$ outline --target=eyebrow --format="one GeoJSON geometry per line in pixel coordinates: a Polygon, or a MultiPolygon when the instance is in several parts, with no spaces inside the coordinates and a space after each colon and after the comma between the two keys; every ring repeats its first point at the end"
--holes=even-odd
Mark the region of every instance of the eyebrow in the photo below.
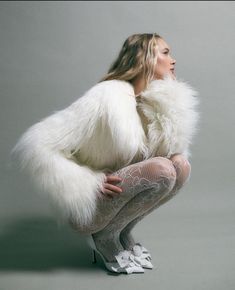
{"type": "Polygon", "coordinates": [[[170,49],[166,47],[167,48],[162,49],[165,50],[170,51],[170,49]]]}

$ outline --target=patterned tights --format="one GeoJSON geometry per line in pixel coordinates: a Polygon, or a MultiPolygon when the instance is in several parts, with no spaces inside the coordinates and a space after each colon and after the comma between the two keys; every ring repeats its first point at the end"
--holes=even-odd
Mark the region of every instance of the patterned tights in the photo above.
{"type": "Polygon", "coordinates": [[[116,261],[115,256],[120,251],[126,249],[131,249],[135,242],[131,234],[131,231],[135,225],[147,215],[173,197],[179,190],[189,179],[191,171],[191,166],[187,159],[182,154],[175,154],[170,159],[163,157],[155,157],[136,163],[130,165],[110,174],[111,175],[116,175],[122,178],[121,182],[115,183],[115,185],[122,188],[123,192],[119,195],[111,199],[106,197],[98,202],[97,208],[97,212],[91,225],[83,229],[77,227],[77,230],[85,234],[92,234],[97,248],[103,254],[107,261],[116,261]]]}

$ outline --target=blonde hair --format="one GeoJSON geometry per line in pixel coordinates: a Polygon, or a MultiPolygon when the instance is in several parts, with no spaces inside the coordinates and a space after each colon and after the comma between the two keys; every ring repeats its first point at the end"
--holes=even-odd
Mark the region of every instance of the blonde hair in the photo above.
{"type": "Polygon", "coordinates": [[[125,40],[117,58],[111,65],[107,74],[98,82],[115,79],[124,80],[131,82],[135,79],[134,78],[140,75],[143,77],[145,84],[145,89],[153,79],[154,75],[155,66],[157,62],[157,51],[158,39],[163,37],[155,33],[144,33],[142,34],[134,34],[130,36],[125,40]]]}

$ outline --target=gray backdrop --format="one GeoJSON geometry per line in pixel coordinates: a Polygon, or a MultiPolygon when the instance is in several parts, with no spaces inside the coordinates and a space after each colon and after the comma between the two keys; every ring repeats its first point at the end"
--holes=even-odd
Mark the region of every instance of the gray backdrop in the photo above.
{"type": "Polygon", "coordinates": [[[0,87],[1,148],[0,259],[0,289],[31,289],[99,289],[121,289],[143,289],[143,287],[162,289],[192,289],[209,290],[234,289],[235,243],[234,223],[235,219],[234,174],[234,133],[235,81],[234,12],[235,2],[209,2],[157,1],[111,2],[107,1],[89,2],[59,2],[12,2],[0,2],[0,58],[1,70],[0,87]],[[136,240],[142,242],[151,252],[155,268],[140,274],[114,276],[108,275],[99,256],[97,265],[91,265],[91,251],[81,237],[65,225],[58,228],[45,197],[38,194],[26,176],[9,167],[9,153],[19,137],[27,128],[56,110],[64,108],[80,96],[103,76],[119,51],[125,39],[132,33],[156,32],[160,34],[172,48],[172,53],[176,60],[176,75],[186,81],[199,91],[201,117],[200,128],[191,147],[192,153],[190,160],[192,168],[191,178],[178,195],[141,221],[133,231],[136,240]]]}

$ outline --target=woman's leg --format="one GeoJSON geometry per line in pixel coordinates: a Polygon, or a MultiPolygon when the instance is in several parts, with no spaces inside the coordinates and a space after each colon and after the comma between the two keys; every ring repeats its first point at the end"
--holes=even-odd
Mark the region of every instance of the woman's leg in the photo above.
{"type": "Polygon", "coordinates": [[[108,261],[115,261],[115,257],[120,251],[124,249],[119,240],[119,236],[122,230],[129,222],[148,211],[152,206],[154,204],[171,191],[175,184],[176,178],[176,172],[172,163],[169,159],[162,157],[155,157],[143,162],[137,163],[131,166],[132,170],[121,169],[121,170],[115,173],[123,179],[120,185],[123,189],[123,192],[119,198],[114,197],[113,201],[105,202],[104,207],[100,207],[100,213],[95,219],[93,228],[89,228],[89,231],[93,230],[93,237],[97,247],[103,254],[108,261]],[[120,207],[120,199],[124,198],[125,200],[120,207]]]}
{"type": "Polygon", "coordinates": [[[180,188],[188,181],[190,176],[191,170],[191,166],[187,159],[182,155],[180,154],[176,154],[178,155],[173,155],[170,159],[175,167],[177,176],[176,177],[176,181],[174,186],[172,190],[166,195],[165,195],[159,200],[150,207],[149,211],[147,211],[142,215],[138,216],[137,218],[133,220],[121,231],[120,236],[120,241],[122,245],[125,249],[130,249],[134,246],[135,242],[135,241],[131,233],[131,232],[135,225],[147,215],[165,203],[178,193],[180,188]]]}

